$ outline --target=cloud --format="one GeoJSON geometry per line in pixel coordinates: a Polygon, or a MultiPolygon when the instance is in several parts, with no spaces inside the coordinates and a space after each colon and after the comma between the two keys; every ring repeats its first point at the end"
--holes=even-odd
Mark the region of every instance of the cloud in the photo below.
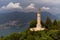
{"type": "Polygon", "coordinates": [[[30,3],[27,7],[24,8],[24,12],[33,12],[37,9],[36,8],[34,3],[30,3]]]}
{"type": "Polygon", "coordinates": [[[22,9],[22,8],[20,4],[21,3],[16,3],[10,2],[8,5],[0,7],[3,9],[7,9],[18,8],[22,9]]]}
{"type": "Polygon", "coordinates": [[[45,10],[49,10],[51,8],[47,7],[43,7],[40,9],[45,10]]]}
{"type": "Polygon", "coordinates": [[[51,3],[56,4],[60,4],[60,0],[31,0],[32,2],[39,3],[46,3],[53,4],[51,3]]]}
{"type": "Polygon", "coordinates": [[[35,4],[32,3],[25,8],[27,9],[35,9],[35,4]]]}
{"type": "Polygon", "coordinates": [[[41,0],[42,2],[49,3],[60,3],[60,0],[41,0]]]}

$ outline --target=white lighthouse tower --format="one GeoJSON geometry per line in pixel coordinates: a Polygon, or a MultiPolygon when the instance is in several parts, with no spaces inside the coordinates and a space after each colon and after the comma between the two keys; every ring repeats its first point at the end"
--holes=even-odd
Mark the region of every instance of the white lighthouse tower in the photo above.
{"type": "Polygon", "coordinates": [[[38,9],[37,12],[37,23],[36,27],[39,28],[41,28],[41,18],[40,9],[38,9]]]}
{"type": "Polygon", "coordinates": [[[45,28],[42,28],[41,21],[41,19],[40,8],[37,10],[37,23],[35,28],[30,28],[31,31],[36,31],[45,30],[45,28]]]}

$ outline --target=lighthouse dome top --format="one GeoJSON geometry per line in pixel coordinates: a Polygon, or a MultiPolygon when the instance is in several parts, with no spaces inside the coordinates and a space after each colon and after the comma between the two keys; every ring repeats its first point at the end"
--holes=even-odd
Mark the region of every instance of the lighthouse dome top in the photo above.
{"type": "Polygon", "coordinates": [[[40,12],[40,8],[38,8],[37,12],[41,13],[40,12]]]}

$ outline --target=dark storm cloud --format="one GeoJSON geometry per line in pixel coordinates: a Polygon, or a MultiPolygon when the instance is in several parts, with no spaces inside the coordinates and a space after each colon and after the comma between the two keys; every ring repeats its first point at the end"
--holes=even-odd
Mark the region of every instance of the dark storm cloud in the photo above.
{"type": "Polygon", "coordinates": [[[34,3],[35,7],[35,8],[39,8],[46,7],[51,8],[47,11],[51,12],[52,10],[52,13],[56,13],[60,13],[59,9],[60,11],[60,7],[59,3],[60,5],[60,0],[0,0],[0,7],[1,7],[5,5],[7,5],[11,2],[16,3],[20,3],[20,5],[24,8],[25,8],[32,3],[34,3]],[[57,11],[58,12],[56,12],[56,11],[57,11]]]}

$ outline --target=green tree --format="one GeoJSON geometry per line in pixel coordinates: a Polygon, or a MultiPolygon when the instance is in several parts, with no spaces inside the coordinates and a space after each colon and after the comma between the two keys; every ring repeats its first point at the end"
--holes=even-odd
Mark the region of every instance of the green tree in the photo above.
{"type": "Polygon", "coordinates": [[[45,25],[46,28],[50,29],[52,25],[52,23],[51,19],[47,16],[46,20],[45,25]]]}
{"type": "Polygon", "coordinates": [[[0,40],[4,40],[4,38],[5,37],[1,36],[0,40]]]}
{"type": "Polygon", "coordinates": [[[5,40],[19,40],[19,39],[21,35],[18,33],[14,33],[9,36],[5,37],[5,40]]]}
{"type": "Polygon", "coordinates": [[[36,20],[32,20],[30,23],[30,28],[36,27],[37,21],[36,20]]]}
{"type": "Polygon", "coordinates": [[[45,24],[42,20],[41,22],[42,26],[45,26],[45,24]]]}
{"type": "Polygon", "coordinates": [[[55,19],[53,23],[53,25],[57,25],[57,20],[55,19]]]}
{"type": "Polygon", "coordinates": [[[57,39],[60,40],[60,31],[58,31],[57,35],[57,39]]]}
{"type": "Polygon", "coordinates": [[[51,26],[52,22],[50,18],[47,16],[46,20],[46,24],[50,26],[51,26]]]}

